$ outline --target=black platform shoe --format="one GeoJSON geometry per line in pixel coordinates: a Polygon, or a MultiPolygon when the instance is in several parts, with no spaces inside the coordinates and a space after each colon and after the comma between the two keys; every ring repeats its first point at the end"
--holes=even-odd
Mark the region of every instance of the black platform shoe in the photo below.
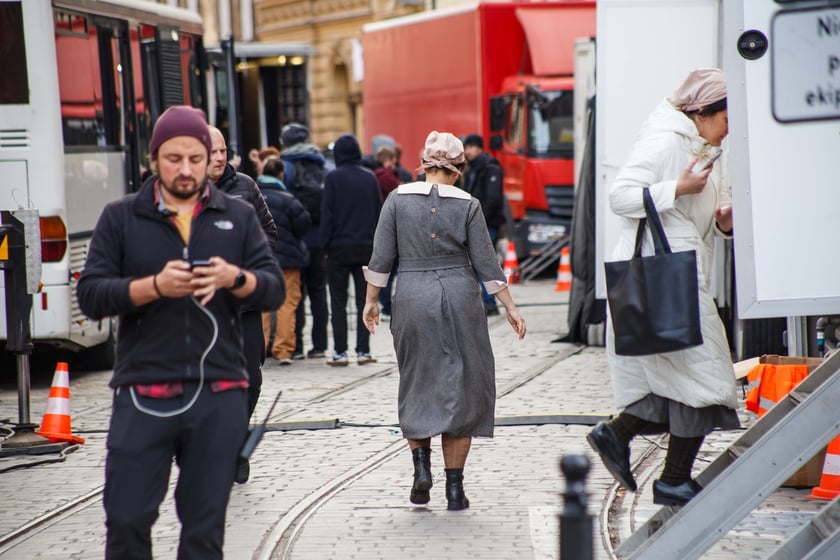
{"type": "Polygon", "coordinates": [[[464,494],[463,483],[463,469],[445,469],[446,477],[446,495],[448,504],[447,509],[451,511],[463,510],[469,507],[470,503],[464,494]]]}
{"type": "Polygon", "coordinates": [[[414,478],[410,496],[410,501],[415,504],[427,504],[430,500],[430,495],[429,491],[433,485],[430,460],[431,449],[427,447],[419,447],[412,450],[414,469],[414,478]]]}
{"type": "Polygon", "coordinates": [[[702,488],[695,480],[690,479],[676,486],[674,486],[663,483],[659,480],[655,480],[653,484],[653,502],[658,505],[673,506],[683,506],[700,492],[702,488]]]}
{"type": "Polygon", "coordinates": [[[600,456],[606,468],[621,485],[628,490],[634,492],[638,489],[631,470],[629,458],[630,454],[629,447],[621,445],[612,428],[604,421],[598,423],[595,427],[586,437],[590,445],[600,456]]]}

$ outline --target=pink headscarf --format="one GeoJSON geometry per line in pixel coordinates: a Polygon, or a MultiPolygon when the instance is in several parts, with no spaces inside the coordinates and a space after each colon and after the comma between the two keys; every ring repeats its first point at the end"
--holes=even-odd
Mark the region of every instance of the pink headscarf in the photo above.
{"type": "Polygon", "coordinates": [[[455,166],[465,162],[464,149],[463,144],[460,139],[448,132],[431,131],[427,137],[423,151],[421,155],[421,164],[417,172],[425,171],[432,168],[444,168],[460,175],[461,171],[455,166]]]}
{"type": "Polygon", "coordinates": [[[727,97],[725,76],[721,70],[714,68],[701,68],[692,71],[683,82],[668,99],[669,103],[677,109],[684,112],[696,111],[727,97]]]}

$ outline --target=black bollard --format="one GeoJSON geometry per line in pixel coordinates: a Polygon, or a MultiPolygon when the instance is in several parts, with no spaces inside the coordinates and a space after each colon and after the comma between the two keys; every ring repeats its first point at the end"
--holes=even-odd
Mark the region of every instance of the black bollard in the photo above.
{"type": "Polygon", "coordinates": [[[585,480],[590,468],[590,461],[585,455],[564,455],[560,461],[560,467],[566,479],[566,487],[563,494],[564,502],[564,508],[559,517],[559,547],[561,560],[590,560],[594,559],[593,550],[593,533],[592,516],[587,513],[588,502],[585,490],[585,480]]]}

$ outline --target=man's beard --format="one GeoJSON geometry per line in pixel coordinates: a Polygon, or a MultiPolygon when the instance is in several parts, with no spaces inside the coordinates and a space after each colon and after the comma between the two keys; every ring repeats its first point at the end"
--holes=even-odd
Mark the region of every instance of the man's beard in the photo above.
{"type": "MultiPolygon", "coordinates": [[[[162,181],[161,182],[162,188],[169,194],[176,198],[183,200],[187,200],[193,197],[201,191],[206,181],[199,182],[193,180],[194,188],[187,190],[180,190],[176,189],[162,181]]],[[[173,183],[179,181],[177,177],[173,183]]]]}

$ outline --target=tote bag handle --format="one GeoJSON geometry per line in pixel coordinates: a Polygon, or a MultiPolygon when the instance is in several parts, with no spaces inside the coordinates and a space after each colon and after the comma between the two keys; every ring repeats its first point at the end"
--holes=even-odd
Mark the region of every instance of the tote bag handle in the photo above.
{"type": "Polygon", "coordinates": [[[643,200],[646,216],[646,218],[641,218],[638,225],[635,246],[634,257],[641,257],[641,250],[644,237],[645,226],[649,223],[654,244],[655,254],[664,254],[672,252],[670,245],[665,234],[664,228],[654,204],[648,187],[643,188],[643,200]]]}

